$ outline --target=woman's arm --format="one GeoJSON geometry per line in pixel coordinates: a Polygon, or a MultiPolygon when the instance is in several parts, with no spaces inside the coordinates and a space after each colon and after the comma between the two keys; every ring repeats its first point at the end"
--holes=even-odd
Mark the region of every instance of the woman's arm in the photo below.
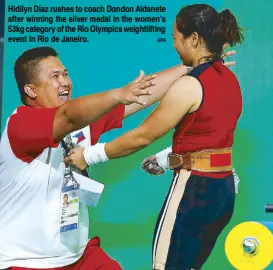
{"type": "Polygon", "coordinates": [[[151,115],[137,128],[128,132],[109,143],[99,143],[93,146],[82,148],[72,149],[65,161],[65,163],[73,165],[80,169],[84,169],[88,165],[92,165],[107,161],[110,159],[115,159],[130,155],[144,148],[167,133],[177,125],[184,115],[197,109],[201,103],[203,94],[201,85],[195,77],[184,76],[173,83],[159,105],[151,115]]]}
{"type": "Polygon", "coordinates": [[[202,88],[199,82],[195,78],[188,76],[180,78],[174,83],[171,86],[162,100],[160,104],[152,114],[137,128],[121,136],[109,143],[104,144],[105,153],[108,159],[114,159],[130,155],[144,148],[167,133],[176,126],[183,117],[186,114],[197,109],[201,103],[202,97],[202,88]]]}

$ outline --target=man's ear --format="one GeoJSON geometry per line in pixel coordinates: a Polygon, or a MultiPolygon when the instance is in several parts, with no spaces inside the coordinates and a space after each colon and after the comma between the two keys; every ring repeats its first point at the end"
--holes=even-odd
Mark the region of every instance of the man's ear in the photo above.
{"type": "Polygon", "coordinates": [[[32,99],[35,99],[37,95],[35,89],[34,85],[30,84],[26,84],[24,87],[24,90],[27,96],[32,99]]]}

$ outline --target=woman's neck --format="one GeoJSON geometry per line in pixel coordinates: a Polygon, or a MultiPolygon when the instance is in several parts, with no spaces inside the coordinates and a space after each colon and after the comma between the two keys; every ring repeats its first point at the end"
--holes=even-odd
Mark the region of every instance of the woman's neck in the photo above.
{"type": "Polygon", "coordinates": [[[202,54],[197,55],[193,61],[193,68],[194,68],[200,65],[201,64],[206,63],[204,62],[212,61],[214,58],[215,57],[214,54],[210,53],[211,52],[207,52],[202,54]]]}

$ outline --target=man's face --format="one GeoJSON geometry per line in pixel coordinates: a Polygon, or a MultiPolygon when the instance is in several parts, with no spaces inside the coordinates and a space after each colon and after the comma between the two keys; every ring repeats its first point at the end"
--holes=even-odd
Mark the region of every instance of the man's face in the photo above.
{"type": "Polygon", "coordinates": [[[66,196],[64,196],[63,201],[65,204],[68,202],[68,197],[66,196]]]}
{"type": "Polygon", "coordinates": [[[60,60],[55,57],[51,56],[40,61],[37,68],[37,76],[34,81],[33,88],[36,103],[37,107],[41,107],[48,108],[57,107],[63,104],[71,98],[72,90],[72,83],[68,75],[67,71],[60,60]]]}

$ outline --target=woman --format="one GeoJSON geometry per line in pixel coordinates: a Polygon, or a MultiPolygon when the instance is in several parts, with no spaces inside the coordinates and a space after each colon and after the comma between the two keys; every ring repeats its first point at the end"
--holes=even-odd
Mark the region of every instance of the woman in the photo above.
{"type": "MultiPolygon", "coordinates": [[[[223,63],[221,56],[223,46],[226,42],[233,46],[243,41],[243,36],[234,16],[228,9],[219,13],[213,8],[204,4],[197,4],[182,8],[176,18],[173,32],[174,46],[184,64],[194,68],[189,74],[180,78],[173,83],[156,109],[139,127],[106,144],[98,144],[92,147],[85,148],[84,153],[85,162],[89,165],[130,155],[147,146],[174,128],[172,151],[169,155],[169,167],[174,170],[174,178],[158,219],[154,235],[153,252],[153,269],[175,270],[200,269],[210,254],[220,233],[232,217],[235,197],[234,182],[232,171],[232,149],[234,132],[242,110],[242,97],[239,83],[236,77],[223,63]]],[[[72,155],[76,153],[72,150],[71,154],[65,161],[76,165],[72,155]]]]}

